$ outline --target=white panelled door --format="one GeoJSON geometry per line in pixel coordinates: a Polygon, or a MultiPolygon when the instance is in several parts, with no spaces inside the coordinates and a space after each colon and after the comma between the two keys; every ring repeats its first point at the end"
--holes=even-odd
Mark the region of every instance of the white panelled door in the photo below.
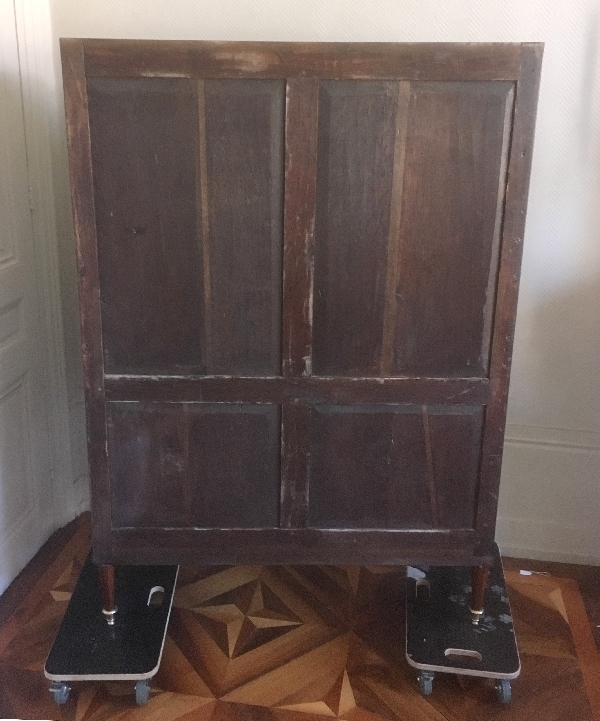
{"type": "Polygon", "coordinates": [[[44,364],[45,352],[39,316],[40,302],[37,292],[33,233],[18,48],[13,0],[0,0],[0,594],[50,535],[54,526],[44,364]]]}

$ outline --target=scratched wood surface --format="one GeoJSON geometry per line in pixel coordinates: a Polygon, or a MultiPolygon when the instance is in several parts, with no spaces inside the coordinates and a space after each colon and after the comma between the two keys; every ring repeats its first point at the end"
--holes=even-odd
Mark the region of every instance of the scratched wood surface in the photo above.
{"type": "Polygon", "coordinates": [[[166,721],[241,721],[248,718],[269,721],[324,721],[335,717],[353,721],[482,721],[492,719],[563,721],[596,721],[600,716],[600,663],[591,628],[599,621],[597,601],[600,578],[597,568],[505,561],[505,567],[557,571],[579,577],[589,613],[596,613],[588,620],[577,581],[565,576],[520,576],[515,569],[506,574],[522,663],[522,673],[513,683],[513,700],[508,708],[497,703],[492,684],[483,680],[437,675],[433,696],[424,698],[419,694],[414,671],[404,660],[403,570],[378,567],[272,567],[182,567],[162,665],[152,682],[149,705],[136,708],[131,684],[105,683],[74,683],[69,702],[62,708],[53,703],[41,670],[89,547],[89,522],[84,518],[68,541],[61,537],[58,549],[27,570],[0,603],[0,718],[100,721],[159,719],[166,721]]]}
{"type": "Polygon", "coordinates": [[[497,502],[516,301],[541,53],[538,44],[443,45],[135,42],[70,39],[62,44],[79,270],[93,496],[94,554],[98,562],[252,562],[355,563],[418,561],[489,563],[497,502]]]}

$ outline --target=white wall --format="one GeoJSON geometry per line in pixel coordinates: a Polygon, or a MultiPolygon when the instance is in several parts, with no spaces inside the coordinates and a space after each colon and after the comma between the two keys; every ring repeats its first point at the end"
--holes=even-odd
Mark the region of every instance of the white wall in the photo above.
{"type": "MultiPolygon", "coordinates": [[[[600,462],[600,26],[600,1],[596,0],[368,0],[62,0],[50,0],[54,36],[229,40],[391,41],[542,41],[546,43],[528,216],[503,481],[497,536],[504,552],[531,557],[600,563],[600,462]]],[[[71,329],[71,352],[75,353],[73,274],[65,271],[66,327],[71,329]]],[[[64,157],[57,157],[57,176],[65,199],[64,157]]],[[[72,253],[62,246],[63,267],[72,267],[72,253]]],[[[62,205],[61,220],[65,229],[69,219],[62,205]]]]}

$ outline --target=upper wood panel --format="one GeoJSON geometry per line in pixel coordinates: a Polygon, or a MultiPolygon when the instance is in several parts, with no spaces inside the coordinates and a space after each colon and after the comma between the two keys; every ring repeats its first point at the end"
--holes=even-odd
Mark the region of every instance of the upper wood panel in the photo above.
{"type": "Polygon", "coordinates": [[[329,81],[321,83],[314,280],[313,371],[319,375],[376,376],[412,375],[469,377],[487,375],[497,273],[514,84],[503,82],[400,83],[356,81],[329,81]]]}
{"type": "Polygon", "coordinates": [[[88,87],[105,368],[110,373],[180,373],[262,375],[279,374],[281,338],[281,273],[283,197],[283,128],[285,84],[276,80],[232,80],[197,82],[185,79],[145,78],[91,78],[88,87]]]}
{"type": "Polygon", "coordinates": [[[405,375],[470,377],[487,376],[515,83],[497,79],[515,75],[522,45],[451,45],[349,45],[174,43],[87,41],[83,41],[88,86],[100,276],[105,369],[110,373],[269,376],[278,375],[380,377],[405,375]],[[180,64],[180,77],[162,77],[149,66],[161,60],[180,64]],[[123,73],[95,73],[95,61],[118,64],[123,73]],[[382,74],[395,80],[353,79],[382,74]],[[194,63],[193,80],[185,68],[194,63]],[[282,290],[282,254],[286,253],[282,290]]]}
{"type": "Polygon", "coordinates": [[[421,372],[430,375],[485,375],[488,369],[490,337],[499,259],[499,246],[505,188],[513,91],[512,83],[415,83],[411,89],[411,108],[407,132],[400,230],[396,260],[398,268],[394,291],[396,296],[394,352],[392,363],[392,374],[421,372]]]}
{"type": "Polygon", "coordinates": [[[198,155],[198,121],[195,85],[186,79],[113,79],[95,78],[88,82],[89,111],[93,168],[105,366],[108,371],[158,371],[192,366],[201,370],[206,363],[202,350],[204,318],[201,300],[202,278],[202,258],[198,241],[196,195],[196,159],[198,155]]]}

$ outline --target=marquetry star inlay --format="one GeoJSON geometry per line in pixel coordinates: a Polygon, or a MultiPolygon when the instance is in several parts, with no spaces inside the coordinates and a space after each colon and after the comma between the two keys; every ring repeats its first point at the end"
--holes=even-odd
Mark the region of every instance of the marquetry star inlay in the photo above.
{"type": "Polygon", "coordinates": [[[288,632],[303,623],[301,619],[289,609],[287,605],[263,582],[257,579],[214,598],[195,608],[199,621],[215,642],[228,657],[233,659],[266,643],[288,632]]]}

